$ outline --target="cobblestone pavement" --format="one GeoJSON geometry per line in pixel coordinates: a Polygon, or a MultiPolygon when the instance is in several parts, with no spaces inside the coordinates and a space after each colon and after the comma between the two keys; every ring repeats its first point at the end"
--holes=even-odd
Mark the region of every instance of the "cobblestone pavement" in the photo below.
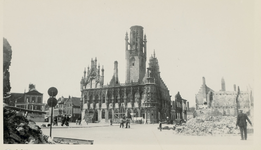
{"type": "MultiPolygon", "coordinates": [[[[112,126],[106,123],[101,124],[97,123],[94,123],[86,125],[78,126],[72,124],[68,127],[54,127],[52,131],[52,137],[60,137],[75,138],[89,140],[94,140],[94,145],[136,145],[159,146],[160,148],[168,146],[181,145],[242,145],[252,145],[254,142],[254,136],[251,134],[248,135],[248,140],[244,141],[240,140],[240,135],[213,136],[190,136],[180,135],[174,134],[173,130],[164,130],[160,131],[157,129],[158,125],[156,124],[147,124],[143,125],[139,124],[131,124],[131,128],[119,128],[119,124],[115,124],[112,126]]],[[[49,135],[50,131],[49,128],[42,128],[43,134],[49,135]]]]}

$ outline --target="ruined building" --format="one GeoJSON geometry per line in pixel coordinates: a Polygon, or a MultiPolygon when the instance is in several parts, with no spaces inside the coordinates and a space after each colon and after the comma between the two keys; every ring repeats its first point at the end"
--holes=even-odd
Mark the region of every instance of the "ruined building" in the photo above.
{"type": "Polygon", "coordinates": [[[155,55],[155,52],[149,59],[147,68],[146,69],[147,53],[147,42],[146,35],[143,35],[143,27],[139,26],[132,26],[130,29],[130,38],[126,32],[125,41],[126,77],[125,83],[120,83],[118,75],[118,62],[114,61],[114,71],[113,76],[108,85],[104,85],[104,68],[99,65],[97,67],[97,59],[92,59],[90,68],[84,70],[84,75],[81,80],[81,95],[83,102],[83,106],[82,117],[91,118],[91,122],[106,122],[110,119],[117,121],[122,117],[136,117],[143,118],[144,122],[151,123],[156,123],[161,119],[165,119],[170,115],[171,101],[168,88],[164,83],[160,76],[158,60],[155,55]]]}
{"type": "Polygon", "coordinates": [[[240,109],[243,109],[245,113],[252,116],[253,114],[253,99],[252,90],[242,91],[241,92],[239,88],[237,89],[235,84],[233,87],[234,91],[226,91],[225,81],[222,77],[221,84],[221,90],[219,91],[215,91],[208,87],[206,84],[205,78],[203,76],[203,83],[201,87],[195,97],[196,103],[196,109],[202,109],[207,108],[212,109],[213,112],[218,115],[226,115],[233,116],[237,115],[237,106],[239,110],[240,109]],[[237,104],[236,100],[238,94],[238,102],[237,104]]]}

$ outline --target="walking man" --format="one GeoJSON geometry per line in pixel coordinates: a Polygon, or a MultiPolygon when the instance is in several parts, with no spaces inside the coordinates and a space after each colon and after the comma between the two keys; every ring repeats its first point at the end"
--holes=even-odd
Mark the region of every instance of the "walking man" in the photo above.
{"type": "Polygon", "coordinates": [[[161,132],[162,130],[162,123],[163,122],[159,121],[159,128],[161,132]]]}
{"type": "Polygon", "coordinates": [[[240,111],[239,109],[239,115],[238,113],[237,119],[236,126],[239,126],[241,135],[241,140],[247,140],[247,124],[246,119],[250,124],[252,127],[252,124],[247,115],[243,113],[243,112],[242,108],[240,111]]]}
{"type": "Polygon", "coordinates": [[[112,125],[112,119],[110,119],[110,125],[112,125]]]}

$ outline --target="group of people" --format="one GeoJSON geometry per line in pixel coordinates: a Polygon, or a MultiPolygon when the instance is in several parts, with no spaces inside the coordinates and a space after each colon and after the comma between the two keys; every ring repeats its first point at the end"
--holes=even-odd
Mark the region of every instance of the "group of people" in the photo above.
{"type": "Polygon", "coordinates": [[[126,118],[127,119],[123,118],[122,118],[120,122],[120,128],[124,128],[124,122],[125,124],[126,122],[126,127],[125,128],[130,128],[130,119],[126,118]]]}
{"type": "MultiPolygon", "coordinates": [[[[69,122],[70,118],[68,115],[63,115],[65,116],[61,116],[61,125],[62,127],[65,123],[66,126],[69,126],[69,122]]],[[[58,126],[58,116],[54,116],[53,119],[53,126],[58,126]]]]}
{"type": "Polygon", "coordinates": [[[61,120],[62,120],[61,126],[63,126],[65,124],[67,126],[69,126],[69,122],[70,118],[68,115],[64,115],[64,117],[63,115],[61,120]]]}

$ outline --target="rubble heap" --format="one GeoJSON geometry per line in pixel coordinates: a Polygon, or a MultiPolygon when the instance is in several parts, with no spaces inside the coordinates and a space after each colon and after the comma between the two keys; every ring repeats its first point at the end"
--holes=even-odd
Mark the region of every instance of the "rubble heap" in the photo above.
{"type": "Polygon", "coordinates": [[[237,118],[233,116],[218,116],[200,115],[202,116],[198,116],[187,121],[186,124],[183,125],[183,127],[175,130],[175,133],[189,135],[195,135],[199,136],[210,135],[215,135],[234,134],[238,134],[240,133],[239,129],[236,128],[236,120],[237,118]]]}
{"type": "Polygon", "coordinates": [[[52,144],[54,143],[50,137],[43,134],[42,133],[41,129],[39,126],[38,127],[34,121],[28,120],[20,113],[16,113],[16,111],[8,108],[4,107],[4,144],[52,144]]]}

